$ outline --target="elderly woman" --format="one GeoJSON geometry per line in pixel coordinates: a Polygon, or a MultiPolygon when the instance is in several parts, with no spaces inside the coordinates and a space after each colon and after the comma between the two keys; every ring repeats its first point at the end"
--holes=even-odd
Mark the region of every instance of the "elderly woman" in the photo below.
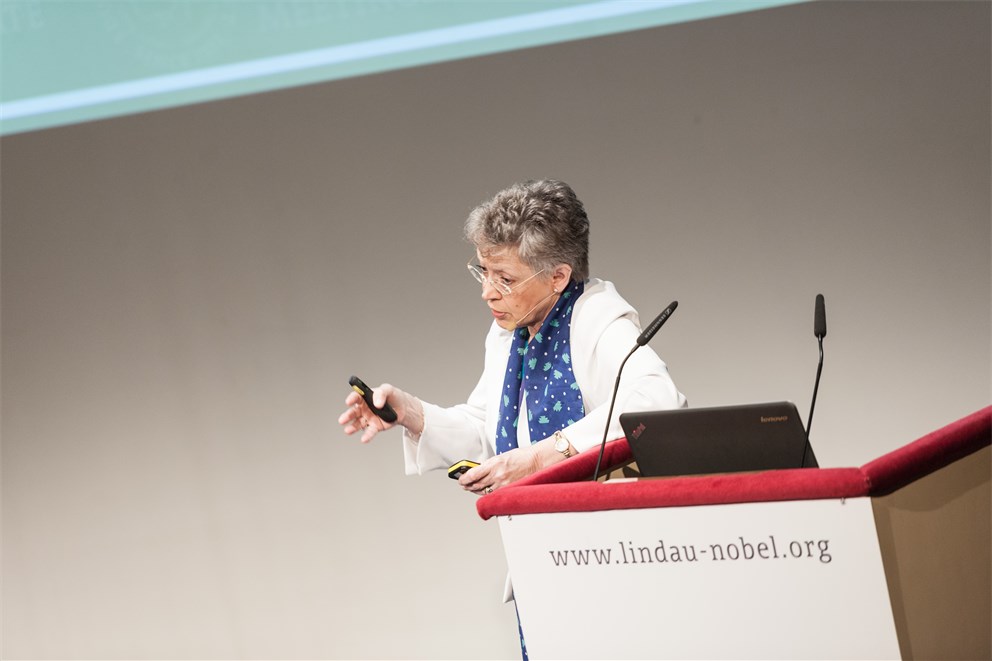
{"type": "MultiPolygon", "coordinates": [[[[349,409],[338,418],[346,434],[362,433],[362,443],[396,424],[402,427],[407,474],[443,468],[466,458],[481,463],[458,479],[463,489],[484,494],[601,443],[617,371],[641,332],[637,313],[617,292],[612,283],[588,277],[589,223],[584,207],[571,188],[561,181],[543,180],[510,186],[470,212],[464,232],[477,251],[467,270],[482,284],[482,298],[495,320],[485,340],[485,363],[481,378],[465,403],[448,408],[429,404],[387,383],[376,388],[373,402],[379,407],[387,403],[396,411],[396,423],[387,423],[373,414],[356,392],[345,399],[349,409]]],[[[686,400],[671,380],[665,363],[647,346],[634,353],[625,367],[610,428],[610,439],[623,435],[617,419],[620,412],[683,407],[686,400]]]]}

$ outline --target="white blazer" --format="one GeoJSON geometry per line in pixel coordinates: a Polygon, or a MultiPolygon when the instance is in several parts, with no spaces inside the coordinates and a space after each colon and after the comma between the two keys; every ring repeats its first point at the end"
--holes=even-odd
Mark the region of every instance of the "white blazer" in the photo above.
{"type": "MultiPolygon", "coordinates": [[[[612,283],[591,278],[574,306],[571,324],[572,368],[584,402],[585,416],[562,431],[579,452],[601,444],[612,392],[621,363],[636,343],[641,331],[637,311],[619,295],[612,283]]],[[[418,438],[404,431],[403,440],[406,474],[421,474],[430,470],[446,468],[463,459],[482,461],[494,455],[501,392],[513,333],[502,329],[494,322],[486,338],[484,372],[465,403],[446,408],[424,402],[424,430],[418,438]]],[[[625,366],[608,435],[610,440],[621,437],[623,433],[618,419],[621,412],[669,409],[686,406],[686,399],[673,383],[666,365],[648,345],[634,353],[625,366]]]]}

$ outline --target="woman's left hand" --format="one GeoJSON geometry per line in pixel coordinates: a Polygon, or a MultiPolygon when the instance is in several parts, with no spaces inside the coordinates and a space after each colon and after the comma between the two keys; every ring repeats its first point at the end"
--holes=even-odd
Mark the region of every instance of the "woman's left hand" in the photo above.
{"type": "Polygon", "coordinates": [[[487,494],[500,487],[506,485],[537,471],[541,466],[534,446],[513,449],[490,458],[478,466],[464,473],[458,480],[460,485],[466,490],[481,495],[487,494]]]}

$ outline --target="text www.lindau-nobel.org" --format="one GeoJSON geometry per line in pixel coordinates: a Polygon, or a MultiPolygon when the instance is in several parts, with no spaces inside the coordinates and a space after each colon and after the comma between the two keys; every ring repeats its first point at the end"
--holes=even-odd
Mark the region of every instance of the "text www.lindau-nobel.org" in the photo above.
{"type": "Polygon", "coordinates": [[[612,547],[576,549],[556,549],[548,551],[555,567],[599,565],[624,565],[698,562],[702,560],[723,561],[790,559],[815,559],[824,564],[832,562],[828,539],[779,541],[772,535],[757,539],[745,539],[742,535],[731,542],[703,544],[669,544],[660,538],[656,544],[646,545],[636,545],[630,541],[619,541],[612,547]]]}

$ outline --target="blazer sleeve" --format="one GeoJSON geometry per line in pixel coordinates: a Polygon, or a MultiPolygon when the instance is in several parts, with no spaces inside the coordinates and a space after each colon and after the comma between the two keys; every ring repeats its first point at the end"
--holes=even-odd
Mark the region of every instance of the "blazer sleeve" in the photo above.
{"type": "Polygon", "coordinates": [[[480,462],[494,455],[496,451],[490,439],[495,439],[494,399],[490,393],[498,392],[501,387],[512,334],[503,331],[494,322],[486,339],[484,372],[465,403],[447,408],[424,402],[424,430],[418,438],[403,429],[403,443],[406,474],[411,475],[437,469],[445,469],[457,461],[467,459],[480,462]]]}

